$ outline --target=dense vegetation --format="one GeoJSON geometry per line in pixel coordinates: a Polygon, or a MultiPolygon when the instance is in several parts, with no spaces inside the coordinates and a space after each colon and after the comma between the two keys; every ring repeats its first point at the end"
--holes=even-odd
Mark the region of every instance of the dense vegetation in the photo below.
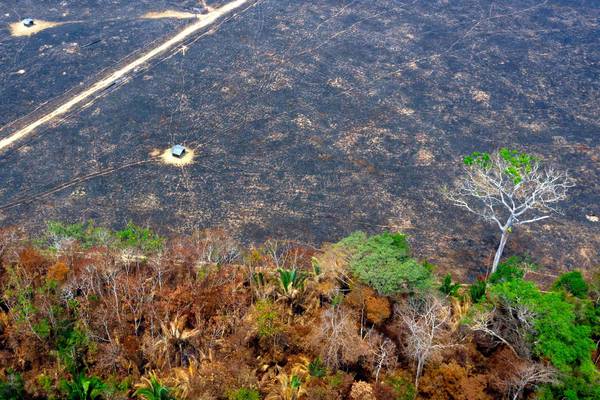
{"type": "Polygon", "coordinates": [[[257,248],[244,249],[220,231],[208,231],[166,241],[148,229],[129,224],[121,231],[115,232],[87,223],[72,225],[51,222],[44,236],[30,241],[15,229],[0,230],[0,399],[216,399],[239,400],[278,399],[364,399],[369,400],[436,399],[599,399],[598,344],[600,337],[600,278],[573,271],[560,276],[548,290],[543,290],[527,278],[534,262],[520,257],[507,258],[493,275],[469,285],[454,282],[451,275],[438,276],[433,265],[413,258],[406,236],[392,232],[371,236],[358,232],[337,243],[318,250],[289,242],[269,241],[257,248]]]}

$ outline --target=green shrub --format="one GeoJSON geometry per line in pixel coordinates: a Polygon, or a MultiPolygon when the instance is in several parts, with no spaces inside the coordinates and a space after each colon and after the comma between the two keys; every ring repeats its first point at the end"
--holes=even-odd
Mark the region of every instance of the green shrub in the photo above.
{"type": "Polygon", "coordinates": [[[451,274],[446,274],[439,288],[440,292],[448,296],[455,296],[458,292],[461,286],[460,283],[452,283],[452,279],[451,274]]]}
{"type": "Polygon", "coordinates": [[[260,394],[257,390],[253,389],[245,388],[241,388],[231,392],[227,395],[228,400],[260,400],[261,398],[260,394]]]}
{"type": "Polygon", "coordinates": [[[151,252],[160,250],[163,245],[163,239],[151,230],[147,228],[143,228],[129,222],[125,229],[115,232],[115,235],[118,240],[121,247],[125,247],[138,248],[145,252],[151,252]]]}
{"type": "Polygon", "coordinates": [[[84,222],[72,224],[66,224],[56,221],[47,222],[47,234],[51,247],[52,247],[57,240],[70,239],[78,241],[83,248],[90,248],[94,246],[106,245],[110,245],[113,239],[111,232],[107,229],[95,226],[93,221],[89,220],[84,222]]]}
{"type": "Polygon", "coordinates": [[[63,381],[61,385],[67,400],[97,400],[101,399],[105,389],[104,383],[97,377],[88,377],[82,374],[78,374],[74,376],[72,381],[63,381]]]}
{"type": "Polygon", "coordinates": [[[499,264],[497,269],[495,273],[491,275],[489,279],[489,283],[494,284],[523,278],[525,274],[524,267],[528,264],[525,258],[518,256],[511,256],[503,262],[499,264]]]}
{"type": "Polygon", "coordinates": [[[12,372],[9,369],[6,381],[0,380],[0,399],[5,400],[22,400],[25,396],[24,383],[23,379],[20,374],[12,372]]]}
{"type": "Polygon", "coordinates": [[[400,293],[411,293],[430,289],[433,283],[431,267],[420,263],[410,257],[409,246],[405,235],[400,234],[384,233],[368,237],[364,232],[356,232],[341,241],[337,245],[348,249],[351,254],[349,265],[351,272],[362,282],[371,286],[383,295],[390,295],[400,293]]]}
{"type": "Polygon", "coordinates": [[[85,362],[85,357],[90,343],[90,339],[87,333],[80,323],[67,320],[61,320],[55,333],[56,353],[58,358],[69,371],[77,371],[82,370],[86,367],[85,362]]]}
{"type": "Polygon", "coordinates": [[[281,315],[275,305],[269,300],[259,300],[255,305],[255,315],[259,337],[269,338],[278,335],[282,330],[280,322],[281,315]]]}
{"type": "Polygon", "coordinates": [[[326,376],[327,372],[325,365],[323,363],[319,357],[312,361],[308,364],[308,371],[310,375],[310,376],[320,378],[326,376]]]}
{"type": "Polygon", "coordinates": [[[573,271],[562,274],[556,281],[553,286],[554,289],[562,289],[566,291],[574,296],[582,299],[587,297],[589,290],[589,288],[580,271],[573,271]]]}
{"type": "Polygon", "coordinates": [[[479,278],[478,280],[469,287],[469,292],[472,303],[477,303],[484,299],[486,294],[487,286],[487,282],[483,279],[479,278]]]}
{"type": "Polygon", "coordinates": [[[134,393],[136,397],[147,400],[176,400],[171,394],[171,389],[168,387],[162,384],[154,374],[150,374],[149,378],[143,378],[144,384],[139,388],[134,393]]]}
{"type": "Polygon", "coordinates": [[[416,390],[413,383],[407,379],[400,377],[392,377],[394,376],[386,378],[386,383],[391,386],[396,396],[396,400],[413,400],[416,396],[416,390]]]}

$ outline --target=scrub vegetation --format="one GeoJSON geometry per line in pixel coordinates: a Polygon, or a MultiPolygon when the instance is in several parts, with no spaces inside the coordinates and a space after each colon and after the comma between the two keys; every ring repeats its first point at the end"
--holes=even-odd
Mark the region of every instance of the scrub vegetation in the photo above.
{"type": "Polygon", "coordinates": [[[575,269],[558,277],[553,285],[542,288],[529,278],[536,266],[530,258],[514,256],[501,260],[495,273],[471,284],[456,282],[450,274],[439,274],[434,266],[413,256],[406,235],[387,232],[373,235],[357,232],[336,243],[317,249],[286,241],[268,240],[261,245],[244,248],[222,231],[211,230],[166,240],[149,229],[130,224],[113,232],[89,222],[74,224],[50,222],[43,236],[30,240],[20,230],[5,228],[0,231],[0,399],[212,399],[235,400],[282,399],[522,399],[600,399],[598,340],[600,336],[600,275],[588,276],[575,269]]]}

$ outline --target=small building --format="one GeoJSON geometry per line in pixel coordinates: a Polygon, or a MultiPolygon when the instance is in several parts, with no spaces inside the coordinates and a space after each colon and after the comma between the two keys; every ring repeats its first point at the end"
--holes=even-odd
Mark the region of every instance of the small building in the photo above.
{"type": "Polygon", "coordinates": [[[22,24],[26,27],[32,27],[34,24],[34,20],[31,18],[26,18],[22,20],[22,24]]]}
{"type": "Polygon", "coordinates": [[[181,145],[178,144],[178,145],[173,146],[171,150],[171,153],[174,157],[179,158],[183,157],[186,151],[185,147],[181,145]]]}

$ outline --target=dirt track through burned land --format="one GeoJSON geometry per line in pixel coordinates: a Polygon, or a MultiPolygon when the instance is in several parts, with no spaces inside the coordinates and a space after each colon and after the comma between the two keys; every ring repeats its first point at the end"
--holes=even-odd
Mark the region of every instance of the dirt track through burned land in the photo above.
{"type": "MultiPolygon", "coordinates": [[[[153,49],[104,78],[96,82],[90,87],[61,105],[54,110],[21,129],[0,140],[0,153],[14,143],[24,138],[32,133],[38,128],[50,122],[56,118],[65,115],[74,108],[95,95],[107,89],[136,69],[152,59],[166,52],[184,41],[185,39],[216,22],[219,18],[225,16],[249,2],[249,0],[235,0],[220,7],[205,15],[199,16],[199,21],[194,23],[157,47],[153,49]]],[[[85,105],[89,105],[88,101],[85,105]]]]}

